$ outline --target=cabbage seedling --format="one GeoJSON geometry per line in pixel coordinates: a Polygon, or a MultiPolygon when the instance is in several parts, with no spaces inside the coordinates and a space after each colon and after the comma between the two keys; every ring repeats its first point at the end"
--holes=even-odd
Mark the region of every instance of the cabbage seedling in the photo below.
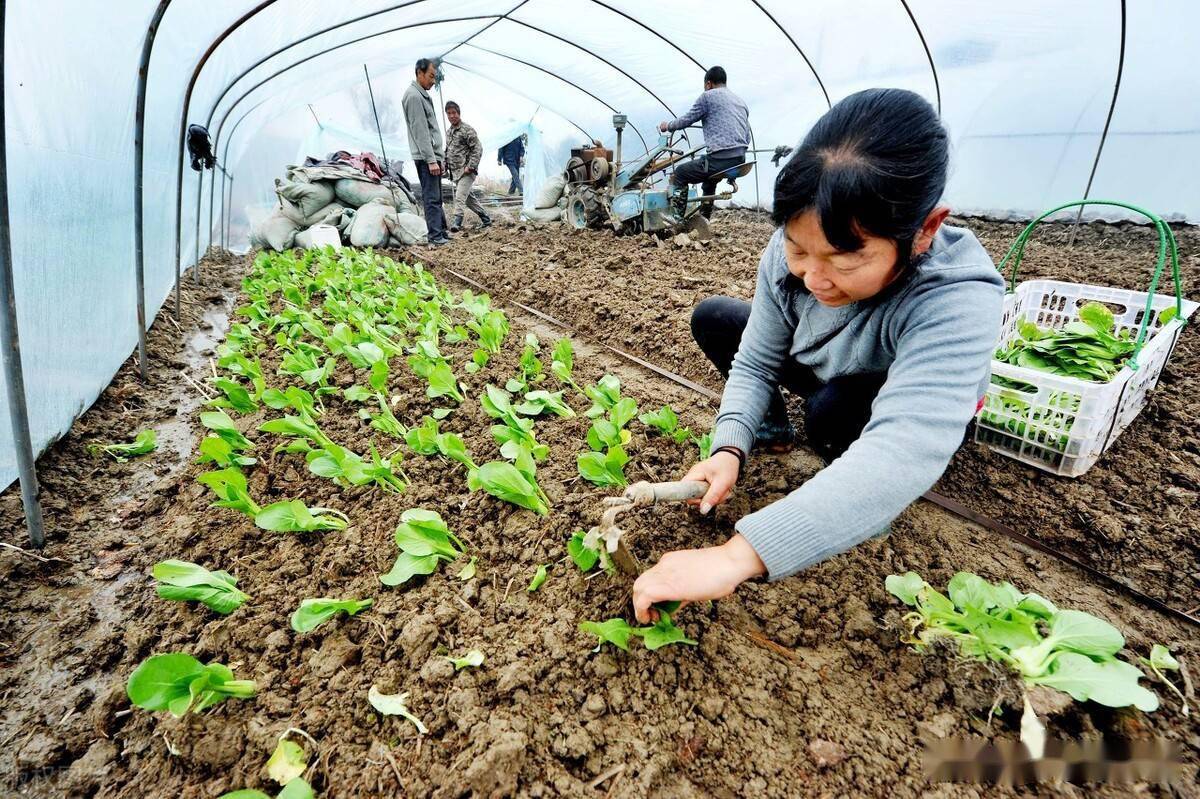
{"type": "Polygon", "coordinates": [[[583,531],[576,531],[567,542],[568,554],[577,567],[585,573],[591,571],[601,559],[601,549],[589,547],[583,531]]]}
{"type": "Polygon", "coordinates": [[[579,624],[579,628],[582,632],[597,636],[599,640],[593,651],[599,652],[604,643],[610,643],[625,651],[629,651],[628,640],[636,631],[622,618],[613,618],[602,622],[592,621],[584,621],[579,624]]]}
{"type": "Polygon", "coordinates": [[[200,457],[196,460],[197,464],[211,462],[222,468],[246,466],[251,466],[257,462],[255,458],[239,454],[227,440],[215,435],[209,435],[202,440],[199,449],[200,457]]]}
{"type": "Polygon", "coordinates": [[[624,449],[619,446],[612,446],[604,453],[592,451],[581,453],[577,456],[577,465],[580,475],[597,486],[624,486],[628,484],[624,472],[624,468],[629,459],[624,449]]]}
{"type": "Polygon", "coordinates": [[[527,589],[529,593],[535,592],[543,585],[547,578],[547,568],[544,564],[538,565],[538,567],[527,589]]]}
{"type": "Polygon", "coordinates": [[[596,418],[613,408],[620,399],[620,382],[618,378],[612,375],[605,375],[594,385],[589,385],[583,389],[583,393],[594,403],[585,414],[590,418],[596,418]]]}
{"type": "Polygon", "coordinates": [[[469,667],[478,667],[483,664],[485,658],[484,653],[476,649],[468,651],[464,656],[458,658],[446,656],[446,659],[454,665],[456,671],[469,667]]]}
{"type": "Polygon", "coordinates": [[[157,581],[156,590],[159,597],[174,601],[198,601],[217,613],[228,615],[248,600],[249,596],[236,588],[237,579],[224,571],[211,571],[194,563],[170,559],[157,563],[152,569],[152,576],[157,581]]]}
{"type": "Polygon", "coordinates": [[[343,529],[348,525],[349,519],[345,514],[335,509],[320,507],[308,508],[301,500],[284,500],[264,507],[254,515],[255,526],[265,530],[279,532],[305,532],[343,529]]]}
{"type": "Polygon", "coordinates": [[[357,600],[336,600],[328,598],[304,599],[297,610],[291,615],[290,622],[293,630],[300,633],[307,633],[340,612],[344,612],[348,615],[352,616],[369,607],[373,604],[373,599],[357,600]]]}
{"type": "MultiPolygon", "coordinates": [[[[1161,673],[1166,670],[1180,670],[1180,665],[1177,659],[1173,657],[1166,646],[1159,644],[1153,644],[1149,658],[1139,658],[1140,662],[1149,667],[1158,679],[1164,683],[1177,695],[1181,702],[1181,712],[1185,717],[1190,715],[1190,708],[1186,696],[1169,680],[1161,673]]],[[[1174,311],[1173,307],[1166,310],[1174,311]]]]}
{"type": "Polygon", "coordinates": [[[467,327],[477,334],[480,347],[492,354],[499,353],[504,339],[509,331],[509,324],[505,315],[502,311],[488,311],[482,316],[467,322],[467,327]]]}
{"type": "Polygon", "coordinates": [[[461,437],[453,433],[442,433],[437,436],[435,443],[437,451],[443,456],[460,463],[467,467],[469,473],[478,469],[461,437]]]}
{"type": "Polygon", "coordinates": [[[1006,582],[994,585],[972,573],[958,572],[947,586],[948,597],[937,591],[914,572],[889,576],[884,583],[888,591],[915,610],[904,615],[910,633],[903,639],[921,652],[931,643],[942,638],[957,643],[961,655],[1002,664],[1021,676],[1027,685],[1041,684],[1063,691],[1079,701],[1090,700],[1112,707],[1135,706],[1149,713],[1159,707],[1156,695],[1137,683],[1143,675],[1137,667],[1114,657],[1124,645],[1123,635],[1109,623],[1090,614],[1073,610],[1061,610],[1037,594],[1024,594],[1006,582]]]}
{"type": "MultiPolygon", "coordinates": [[[[310,785],[301,777],[297,777],[286,784],[280,792],[276,795],[275,799],[316,799],[316,795],[310,785]]],[[[255,789],[241,789],[223,794],[217,799],[271,799],[268,793],[255,789]]]]}
{"type": "Polygon", "coordinates": [[[225,395],[206,403],[209,407],[224,408],[232,408],[242,414],[252,413],[258,409],[259,404],[247,389],[240,384],[227,378],[217,378],[213,380],[213,385],[225,395]]]}
{"type": "Polygon", "coordinates": [[[400,552],[391,570],[378,578],[383,584],[391,586],[402,585],[414,576],[431,574],[441,561],[452,562],[465,552],[465,546],[450,530],[437,512],[418,508],[405,511],[401,516],[401,522],[395,530],[394,539],[400,552]]]}
{"type": "Polygon", "coordinates": [[[697,641],[689,638],[672,621],[672,615],[676,613],[681,603],[677,601],[656,603],[653,607],[658,611],[658,620],[650,627],[637,628],[634,632],[641,637],[646,648],[652,651],[671,644],[681,644],[696,645],[697,641]]]}
{"type": "Polygon", "coordinates": [[[536,416],[549,412],[563,418],[573,418],[576,414],[562,399],[562,391],[550,392],[543,390],[535,390],[525,394],[523,402],[515,406],[516,412],[529,416],[536,416]]]}
{"type": "Polygon", "coordinates": [[[405,440],[411,450],[419,455],[431,456],[438,453],[437,440],[439,433],[439,426],[438,421],[427,415],[420,426],[409,429],[405,436],[405,440]]]}
{"type": "Polygon", "coordinates": [[[528,333],[525,338],[525,344],[519,362],[520,373],[517,377],[509,379],[506,384],[506,389],[514,394],[524,392],[530,389],[532,385],[540,382],[544,379],[542,361],[536,356],[540,346],[536,335],[528,333]]]}
{"type": "Polygon", "coordinates": [[[699,456],[700,460],[705,460],[711,456],[711,452],[713,441],[712,432],[708,432],[701,436],[692,438],[692,443],[696,444],[699,450],[699,456]]]}
{"type": "Polygon", "coordinates": [[[117,463],[125,463],[132,457],[149,453],[156,449],[156,431],[149,429],[138,433],[133,442],[124,444],[117,443],[107,444],[87,444],[87,452],[94,457],[105,454],[113,458],[117,463]]]}
{"type": "Polygon", "coordinates": [[[551,373],[562,383],[569,386],[582,394],[587,394],[574,382],[572,373],[574,364],[572,343],[569,338],[564,337],[557,340],[552,351],[551,373]]]}
{"type": "Polygon", "coordinates": [[[167,710],[179,718],[190,712],[200,712],[231,697],[244,699],[255,696],[255,683],[251,680],[236,680],[229,667],[217,663],[203,664],[191,655],[184,653],[172,653],[151,656],[141,663],[128,679],[127,694],[133,704],[149,711],[167,710]]]}
{"type": "Polygon", "coordinates": [[[682,443],[691,438],[691,431],[686,427],[679,427],[678,416],[668,403],[658,411],[653,411],[643,414],[638,417],[642,423],[671,438],[677,443],[682,443]]]}
{"type": "Polygon", "coordinates": [[[374,709],[384,715],[397,715],[411,722],[422,735],[427,734],[428,730],[418,718],[409,711],[407,704],[409,692],[403,692],[399,694],[391,695],[382,694],[376,686],[372,685],[368,694],[368,700],[374,709]]]}
{"type": "Polygon", "coordinates": [[[517,447],[515,462],[495,461],[484,464],[468,474],[468,486],[472,491],[482,489],[493,496],[516,505],[532,510],[545,517],[549,511],[549,500],[536,481],[534,458],[525,447],[517,447]]]}
{"type": "Polygon", "coordinates": [[[207,472],[198,476],[198,481],[210,488],[219,498],[213,507],[222,507],[237,510],[251,516],[258,514],[261,508],[249,497],[246,478],[238,468],[233,467],[207,472]]]}
{"type": "Polygon", "coordinates": [[[477,570],[476,564],[477,560],[477,556],[472,556],[469,561],[457,574],[458,579],[465,582],[475,577],[477,570]]]}

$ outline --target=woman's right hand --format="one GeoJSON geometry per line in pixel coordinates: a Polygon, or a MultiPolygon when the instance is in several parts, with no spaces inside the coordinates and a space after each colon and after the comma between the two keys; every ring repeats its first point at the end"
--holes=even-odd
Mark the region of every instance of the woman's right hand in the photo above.
{"type": "MultiPolygon", "coordinates": [[[[698,480],[707,482],[709,486],[707,493],[698,502],[701,514],[706,514],[713,508],[726,500],[739,476],[740,468],[740,461],[736,455],[728,451],[719,451],[707,459],[696,463],[682,479],[687,480],[698,480]]],[[[698,504],[695,499],[690,504],[698,504]]]]}

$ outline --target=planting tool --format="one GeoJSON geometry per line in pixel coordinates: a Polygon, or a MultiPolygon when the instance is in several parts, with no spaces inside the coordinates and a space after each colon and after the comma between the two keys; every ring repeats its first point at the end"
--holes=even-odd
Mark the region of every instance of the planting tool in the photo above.
{"type": "Polygon", "coordinates": [[[606,507],[599,525],[592,528],[588,534],[589,545],[597,545],[602,541],[617,567],[626,573],[635,574],[638,570],[637,563],[623,542],[624,531],[617,526],[615,517],[627,510],[652,505],[661,502],[675,502],[703,498],[710,485],[703,481],[681,481],[654,483],[641,481],[628,487],[621,496],[604,498],[603,503],[606,507]]]}

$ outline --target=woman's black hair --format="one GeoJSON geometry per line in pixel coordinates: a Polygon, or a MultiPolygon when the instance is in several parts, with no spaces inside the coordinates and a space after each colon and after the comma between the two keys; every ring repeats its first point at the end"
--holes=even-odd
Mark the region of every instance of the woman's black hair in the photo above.
{"type": "Polygon", "coordinates": [[[783,226],[796,215],[815,209],[826,239],[839,250],[853,252],[863,247],[862,232],[896,241],[901,266],[908,264],[913,241],[928,215],[936,207],[944,192],[948,169],[948,136],[931,104],[914,92],[895,88],[866,90],[844,97],[819,119],[776,178],[772,218],[777,226],[783,226]]]}

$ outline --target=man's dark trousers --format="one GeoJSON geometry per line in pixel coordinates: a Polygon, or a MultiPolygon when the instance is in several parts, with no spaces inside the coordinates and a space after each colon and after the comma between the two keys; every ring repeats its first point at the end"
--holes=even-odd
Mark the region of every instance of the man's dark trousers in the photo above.
{"type": "Polygon", "coordinates": [[[428,241],[432,242],[447,238],[447,225],[443,207],[441,180],[441,176],[435,176],[430,173],[427,162],[418,159],[415,163],[422,191],[422,200],[427,228],[428,241]]]}

